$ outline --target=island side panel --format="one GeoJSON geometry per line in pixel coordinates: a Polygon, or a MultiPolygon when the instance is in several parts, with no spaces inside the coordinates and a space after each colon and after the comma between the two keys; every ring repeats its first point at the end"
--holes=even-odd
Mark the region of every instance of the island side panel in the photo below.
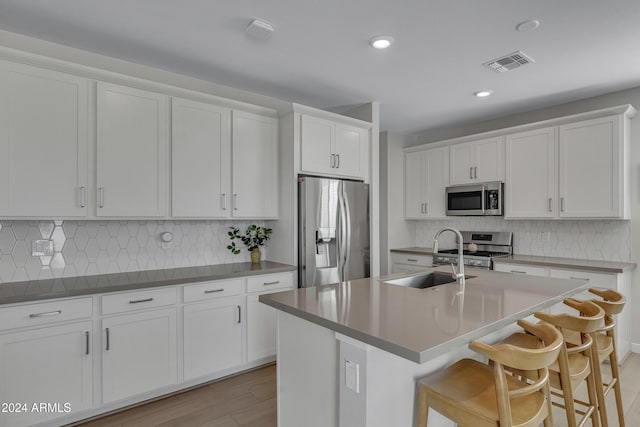
{"type": "Polygon", "coordinates": [[[338,349],[334,331],[327,329],[281,311],[278,312],[277,390],[278,418],[278,427],[332,427],[338,425],[337,399],[338,349]]]}

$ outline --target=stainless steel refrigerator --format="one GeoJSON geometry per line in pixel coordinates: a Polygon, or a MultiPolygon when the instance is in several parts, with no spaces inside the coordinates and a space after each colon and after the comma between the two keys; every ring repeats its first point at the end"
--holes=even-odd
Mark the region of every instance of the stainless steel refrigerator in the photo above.
{"type": "Polygon", "coordinates": [[[298,180],[299,227],[298,264],[298,285],[304,287],[328,284],[369,277],[370,273],[370,236],[369,185],[364,183],[346,180],[301,176],[298,180]]]}

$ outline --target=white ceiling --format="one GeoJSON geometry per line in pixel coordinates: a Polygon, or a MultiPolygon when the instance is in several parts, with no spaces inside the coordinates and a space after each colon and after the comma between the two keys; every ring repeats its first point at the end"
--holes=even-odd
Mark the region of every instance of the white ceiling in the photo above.
{"type": "Polygon", "coordinates": [[[0,29],[19,33],[130,61],[135,62],[314,107],[337,110],[370,101],[381,102],[381,129],[407,133],[493,118],[640,85],[640,0],[220,0],[0,0],[0,29]],[[503,74],[494,73],[481,66],[483,62],[521,49],[537,63],[503,74]],[[271,39],[263,41],[250,38],[243,31],[254,16],[271,22],[276,29],[271,39]],[[372,35],[391,34],[396,42],[388,51],[376,51],[367,44],[372,35]],[[542,23],[536,32],[518,32],[515,28],[519,22],[535,18],[542,23]],[[494,89],[493,97],[477,99],[471,93],[482,88],[494,89]]]}

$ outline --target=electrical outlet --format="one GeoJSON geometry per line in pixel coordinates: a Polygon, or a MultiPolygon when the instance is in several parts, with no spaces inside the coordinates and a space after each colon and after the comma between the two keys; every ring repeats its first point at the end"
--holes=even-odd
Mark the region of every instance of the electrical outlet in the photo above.
{"type": "Polygon", "coordinates": [[[32,256],[53,256],[54,252],[54,240],[32,240],[32,256]]]}
{"type": "Polygon", "coordinates": [[[345,384],[346,388],[353,390],[355,393],[359,393],[359,365],[357,362],[353,362],[345,358],[345,384]]]}

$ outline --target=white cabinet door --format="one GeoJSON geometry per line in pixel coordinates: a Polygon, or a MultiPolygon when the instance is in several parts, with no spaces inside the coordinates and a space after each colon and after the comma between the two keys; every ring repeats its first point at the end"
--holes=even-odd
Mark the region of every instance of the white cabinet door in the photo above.
{"type": "Polygon", "coordinates": [[[0,138],[0,216],[55,217],[83,217],[87,215],[87,102],[88,80],[80,77],[39,68],[4,61],[0,61],[0,127],[2,131],[0,138]]]}
{"type": "Polygon", "coordinates": [[[622,167],[622,147],[620,133],[620,117],[615,116],[564,125],[559,128],[559,169],[560,217],[587,217],[616,218],[622,216],[622,188],[623,184],[622,167]]]}
{"type": "Polygon", "coordinates": [[[168,96],[109,83],[97,82],[97,215],[107,217],[117,216],[126,217],[157,217],[166,215],[166,195],[167,191],[166,176],[167,148],[167,112],[168,96]]]}
{"type": "Polygon", "coordinates": [[[369,142],[369,130],[357,127],[305,115],[301,115],[300,127],[301,151],[301,163],[300,168],[302,172],[323,174],[335,176],[342,176],[362,179],[367,176],[367,162],[369,142]]]}
{"type": "MultiPolygon", "coordinates": [[[[276,355],[277,337],[277,310],[258,301],[259,295],[273,292],[254,293],[247,295],[247,362],[249,363],[264,358],[276,355]]],[[[283,291],[281,289],[274,292],[283,291]]]]}
{"type": "Polygon", "coordinates": [[[449,181],[449,147],[442,147],[421,151],[405,153],[405,218],[410,219],[435,218],[446,217],[446,187],[449,181]]]}
{"type": "Polygon", "coordinates": [[[426,155],[424,151],[418,151],[405,153],[405,218],[410,219],[417,219],[424,218],[426,214],[425,209],[426,198],[425,200],[424,184],[426,172],[425,169],[425,157],[426,155]]]}
{"type": "Polygon", "coordinates": [[[450,146],[450,181],[452,185],[481,182],[500,181],[504,180],[503,154],[504,150],[504,142],[503,137],[496,137],[483,140],[469,142],[450,146]]]}
{"type": "Polygon", "coordinates": [[[475,151],[474,180],[478,182],[504,181],[504,141],[503,137],[496,137],[475,142],[475,151]]]}
{"type": "Polygon", "coordinates": [[[192,217],[215,218],[231,216],[230,201],[231,173],[230,169],[231,147],[231,110],[213,105],[176,98],[172,98],[172,133],[171,152],[172,166],[171,170],[172,182],[172,217],[192,217]]]}
{"type": "Polygon", "coordinates": [[[22,332],[0,335],[0,402],[8,404],[21,402],[26,404],[27,411],[22,413],[0,412],[0,425],[7,427],[32,425],[64,415],[70,411],[79,412],[92,407],[92,362],[91,341],[92,321],[86,321],[60,326],[53,326],[22,332]],[[46,412],[32,411],[33,405],[43,402],[58,405],[56,411],[46,412]],[[65,404],[69,405],[65,413],[65,404]]]}
{"type": "Polygon", "coordinates": [[[426,216],[430,218],[442,218],[446,216],[446,188],[449,182],[449,152],[448,147],[442,147],[433,149],[426,150],[426,179],[422,179],[425,187],[426,203],[425,208],[426,216]]]}
{"type": "Polygon", "coordinates": [[[336,123],[335,130],[334,152],[336,156],[335,174],[359,178],[364,176],[362,162],[362,150],[367,146],[368,136],[368,131],[355,127],[336,123]]]}
{"type": "Polygon", "coordinates": [[[176,310],[172,308],[106,318],[102,320],[103,332],[103,367],[102,374],[103,404],[108,403],[177,383],[176,310]]]}
{"type": "Polygon", "coordinates": [[[556,128],[546,128],[537,130],[510,135],[506,136],[506,171],[505,194],[505,218],[553,218],[556,214],[558,203],[556,191],[556,128]]]}
{"type": "Polygon", "coordinates": [[[195,303],[184,307],[184,378],[187,380],[216,373],[242,364],[242,306],[241,297],[234,297],[203,303],[195,303]]]}
{"type": "Polygon", "coordinates": [[[470,183],[475,181],[474,176],[475,156],[475,147],[473,142],[468,143],[458,144],[450,146],[450,183],[454,185],[470,183]]]}
{"type": "Polygon", "coordinates": [[[308,116],[301,115],[301,170],[304,172],[312,172],[332,174],[335,163],[335,154],[333,152],[335,133],[335,126],[333,122],[308,116]]]}
{"type": "Polygon", "coordinates": [[[233,115],[232,169],[233,207],[233,216],[237,218],[276,218],[278,214],[278,124],[277,119],[234,110],[233,115]]]}

